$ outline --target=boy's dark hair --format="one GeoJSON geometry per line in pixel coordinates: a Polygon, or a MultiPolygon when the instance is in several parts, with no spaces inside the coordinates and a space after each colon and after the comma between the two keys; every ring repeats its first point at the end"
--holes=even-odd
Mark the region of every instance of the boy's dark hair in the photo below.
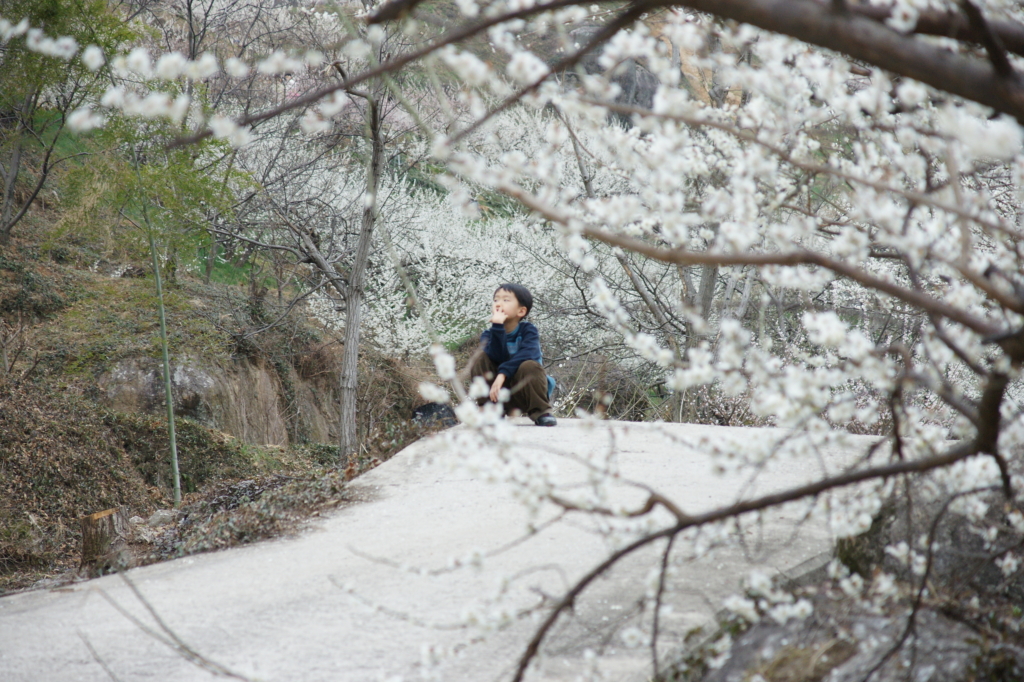
{"type": "Polygon", "coordinates": [[[495,294],[499,291],[505,291],[513,294],[519,304],[527,309],[527,317],[533,305],[533,299],[532,295],[528,289],[522,285],[511,283],[504,283],[495,290],[495,294]]]}

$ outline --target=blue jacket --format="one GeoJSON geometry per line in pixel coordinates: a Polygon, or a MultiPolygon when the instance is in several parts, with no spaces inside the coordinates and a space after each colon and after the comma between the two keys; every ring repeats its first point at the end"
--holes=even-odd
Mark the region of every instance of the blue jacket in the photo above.
{"type": "Polygon", "coordinates": [[[481,336],[481,343],[485,344],[484,350],[487,355],[498,367],[498,373],[506,375],[506,382],[510,381],[525,360],[534,360],[543,366],[543,361],[537,328],[530,322],[522,320],[511,334],[507,334],[503,324],[492,324],[491,328],[484,331],[481,336]]]}

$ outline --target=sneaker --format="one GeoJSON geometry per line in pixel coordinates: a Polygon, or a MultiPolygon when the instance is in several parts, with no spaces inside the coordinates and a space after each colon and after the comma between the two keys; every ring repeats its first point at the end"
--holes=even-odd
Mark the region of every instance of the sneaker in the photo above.
{"type": "Polygon", "coordinates": [[[557,420],[552,415],[548,414],[544,414],[535,420],[535,425],[548,427],[557,425],[557,420]]]}

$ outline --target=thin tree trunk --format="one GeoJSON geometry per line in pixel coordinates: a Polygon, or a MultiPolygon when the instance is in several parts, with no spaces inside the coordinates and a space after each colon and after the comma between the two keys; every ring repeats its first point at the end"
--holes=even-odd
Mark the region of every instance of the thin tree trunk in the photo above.
{"type": "MultiPolygon", "coordinates": [[[[151,253],[157,297],[164,379],[165,399],[168,422],[168,434],[173,486],[173,496],[175,509],[181,504],[181,488],[174,416],[174,408],[169,357],[169,350],[160,266],[156,246],[154,231],[148,212],[147,199],[144,194],[140,200],[151,253]]],[[[145,191],[138,163],[138,157],[134,156],[135,168],[140,186],[140,192],[145,191]]]]}
{"type": "Polygon", "coordinates": [[[212,274],[215,264],[218,247],[218,243],[216,235],[211,230],[210,234],[211,240],[211,244],[206,255],[206,259],[204,271],[204,283],[209,284],[211,280],[212,274]]]}
{"type": "Polygon", "coordinates": [[[9,244],[11,229],[13,225],[13,208],[14,200],[13,196],[16,182],[20,168],[20,160],[23,144],[22,140],[18,140],[13,150],[4,188],[2,210],[0,214],[0,243],[9,244]]]}
{"type": "Polygon", "coordinates": [[[702,269],[700,285],[700,308],[702,317],[708,322],[712,309],[714,292],[718,274],[719,266],[715,265],[704,265],[702,269]]]}
{"type": "Polygon", "coordinates": [[[33,103],[35,99],[35,92],[29,92],[25,99],[18,123],[16,132],[17,140],[12,151],[12,155],[4,179],[2,202],[0,206],[0,244],[5,245],[9,244],[11,231],[16,221],[14,217],[14,195],[17,179],[20,173],[21,156],[23,151],[25,136],[26,122],[33,109],[33,103]]]}
{"type": "Polygon", "coordinates": [[[754,278],[754,270],[752,269],[748,271],[742,294],[740,303],[735,312],[734,315],[736,319],[742,320],[746,313],[748,306],[754,278]]]}
{"type": "Polygon", "coordinates": [[[367,129],[372,149],[367,171],[365,202],[360,233],[354,260],[346,290],[346,321],[343,339],[343,354],[340,381],[340,417],[339,440],[341,464],[358,451],[357,414],[358,361],[361,325],[361,309],[364,291],[366,267],[377,215],[377,195],[383,155],[383,143],[380,132],[381,123],[379,106],[375,95],[371,94],[367,99],[367,129]]]}
{"type": "Polygon", "coordinates": [[[174,506],[179,508],[181,501],[181,489],[174,417],[174,408],[168,346],[165,310],[164,306],[160,268],[152,227],[147,225],[157,293],[164,378],[165,398],[168,423],[168,434],[171,459],[171,468],[173,483],[173,492],[174,506]]]}
{"type": "MultiPolygon", "coordinates": [[[[694,291],[688,274],[683,267],[678,269],[684,288],[691,292],[686,302],[698,305],[701,316],[707,324],[712,308],[715,287],[720,266],[714,265],[706,265],[701,267],[700,274],[700,291],[694,291]]],[[[697,416],[697,403],[695,399],[695,390],[691,388],[678,394],[678,402],[672,404],[678,422],[693,422],[697,416]]],[[[698,335],[694,333],[689,333],[686,337],[686,350],[696,347],[700,339],[707,338],[707,334],[698,335]]],[[[718,227],[716,223],[713,227],[716,232],[718,227]]]]}

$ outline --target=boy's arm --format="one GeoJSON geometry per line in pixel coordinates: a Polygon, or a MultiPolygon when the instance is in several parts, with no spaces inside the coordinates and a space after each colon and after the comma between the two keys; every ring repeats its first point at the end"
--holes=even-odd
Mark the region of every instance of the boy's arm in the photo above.
{"type": "Polygon", "coordinates": [[[509,356],[506,343],[506,333],[504,325],[495,323],[488,329],[483,332],[481,336],[481,343],[484,347],[485,353],[497,366],[509,360],[509,356]]]}
{"type": "Polygon", "coordinates": [[[539,334],[535,326],[529,323],[523,322],[517,352],[512,357],[507,357],[507,347],[506,352],[507,359],[499,364],[498,375],[504,375],[506,383],[516,373],[522,363],[527,360],[539,361],[541,357],[539,334]]]}

